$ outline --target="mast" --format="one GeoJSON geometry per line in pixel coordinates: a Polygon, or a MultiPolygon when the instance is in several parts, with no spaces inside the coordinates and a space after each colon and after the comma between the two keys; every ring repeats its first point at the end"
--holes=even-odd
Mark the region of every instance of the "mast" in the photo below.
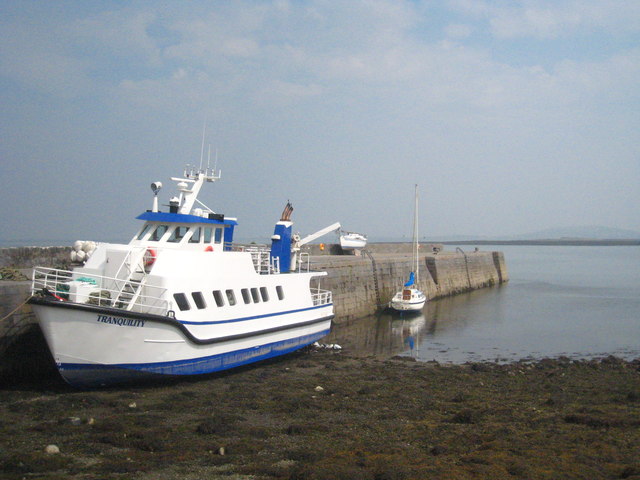
{"type": "Polygon", "coordinates": [[[414,238],[413,239],[413,251],[415,266],[415,275],[416,277],[415,282],[417,285],[419,278],[419,272],[418,249],[418,186],[419,185],[415,184],[415,198],[414,211],[413,234],[414,238]]]}

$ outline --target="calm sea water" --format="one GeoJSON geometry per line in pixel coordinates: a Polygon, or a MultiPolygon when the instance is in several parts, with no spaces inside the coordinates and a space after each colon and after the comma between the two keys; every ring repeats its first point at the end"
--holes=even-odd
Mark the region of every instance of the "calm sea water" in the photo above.
{"type": "Polygon", "coordinates": [[[339,344],[352,353],[389,357],[397,354],[410,355],[424,361],[435,360],[442,363],[463,363],[469,361],[509,361],[564,356],[572,358],[595,358],[610,355],[631,359],[640,357],[640,247],[495,246],[482,249],[504,251],[510,280],[507,284],[449,298],[428,302],[421,316],[409,318],[387,313],[363,319],[344,326],[338,324],[326,341],[339,344]]]}

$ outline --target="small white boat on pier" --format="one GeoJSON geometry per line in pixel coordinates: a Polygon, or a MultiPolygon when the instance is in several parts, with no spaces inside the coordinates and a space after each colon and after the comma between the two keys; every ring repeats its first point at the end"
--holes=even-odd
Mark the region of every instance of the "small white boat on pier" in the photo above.
{"type": "Polygon", "coordinates": [[[288,204],[276,225],[271,246],[237,245],[232,242],[237,220],[213,211],[196,199],[203,184],[221,179],[219,170],[188,167],[181,178],[172,178],[177,184],[178,196],[171,199],[169,212],[159,212],[157,195],[162,185],[159,181],[152,184],[154,195],[153,208],[136,217],[144,223],[128,244],[99,244],[85,264],[70,271],[38,267],[33,274],[31,304],[59,370],[66,381],[74,386],[90,387],[154,377],[203,374],[223,370],[289,353],[315,342],[328,334],[334,314],[331,292],[320,288],[320,279],[327,273],[309,271],[309,257],[292,250],[292,206],[288,204]]]}
{"type": "Polygon", "coordinates": [[[340,244],[342,249],[345,250],[361,249],[365,247],[367,243],[367,237],[361,233],[341,231],[340,236],[340,244]]]}

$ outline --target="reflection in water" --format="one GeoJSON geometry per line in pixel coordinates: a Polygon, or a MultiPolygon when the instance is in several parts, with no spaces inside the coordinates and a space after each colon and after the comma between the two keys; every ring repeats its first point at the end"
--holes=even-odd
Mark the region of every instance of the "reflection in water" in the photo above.
{"type": "MultiPolygon", "coordinates": [[[[388,358],[400,354],[426,361],[436,359],[444,354],[443,345],[437,341],[439,335],[463,331],[472,320],[471,312],[475,307],[474,297],[487,291],[459,295],[429,302],[419,314],[403,314],[387,311],[347,323],[334,325],[330,334],[325,340],[326,343],[337,343],[352,355],[373,356],[379,358],[388,358]],[[441,355],[432,355],[438,351],[441,355]]],[[[446,361],[440,357],[439,361],[446,361]]]]}
{"type": "Polygon", "coordinates": [[[401,339],[402,341],[400,352],[406,352],[414,358],[420,358],[419,352],[420,348],[421,335],[425,328],[425,316],[421,313],[408,317],[400,317],[396,316],[392,317],[390,322],[391,328],[391,334],[393,338],[401,339]]]}

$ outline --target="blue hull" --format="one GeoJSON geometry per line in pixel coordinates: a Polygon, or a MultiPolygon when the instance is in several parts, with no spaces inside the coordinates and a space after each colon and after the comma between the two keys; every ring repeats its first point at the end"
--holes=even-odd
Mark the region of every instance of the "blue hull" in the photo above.
{"type": "Polygon", "coordinates": [[[94,388],[117,384],[135,382],[181,376],[205,374],[229,369],[287,354],[300,349],[315,342],[328,334],[330,329],[320,332],[282,341],[216,355],[176,361],[138,364],[116,364],[112,365],[63,363],[58,365],[59,372],[65,380],[71,385],[78,388],[94,388]]]}

